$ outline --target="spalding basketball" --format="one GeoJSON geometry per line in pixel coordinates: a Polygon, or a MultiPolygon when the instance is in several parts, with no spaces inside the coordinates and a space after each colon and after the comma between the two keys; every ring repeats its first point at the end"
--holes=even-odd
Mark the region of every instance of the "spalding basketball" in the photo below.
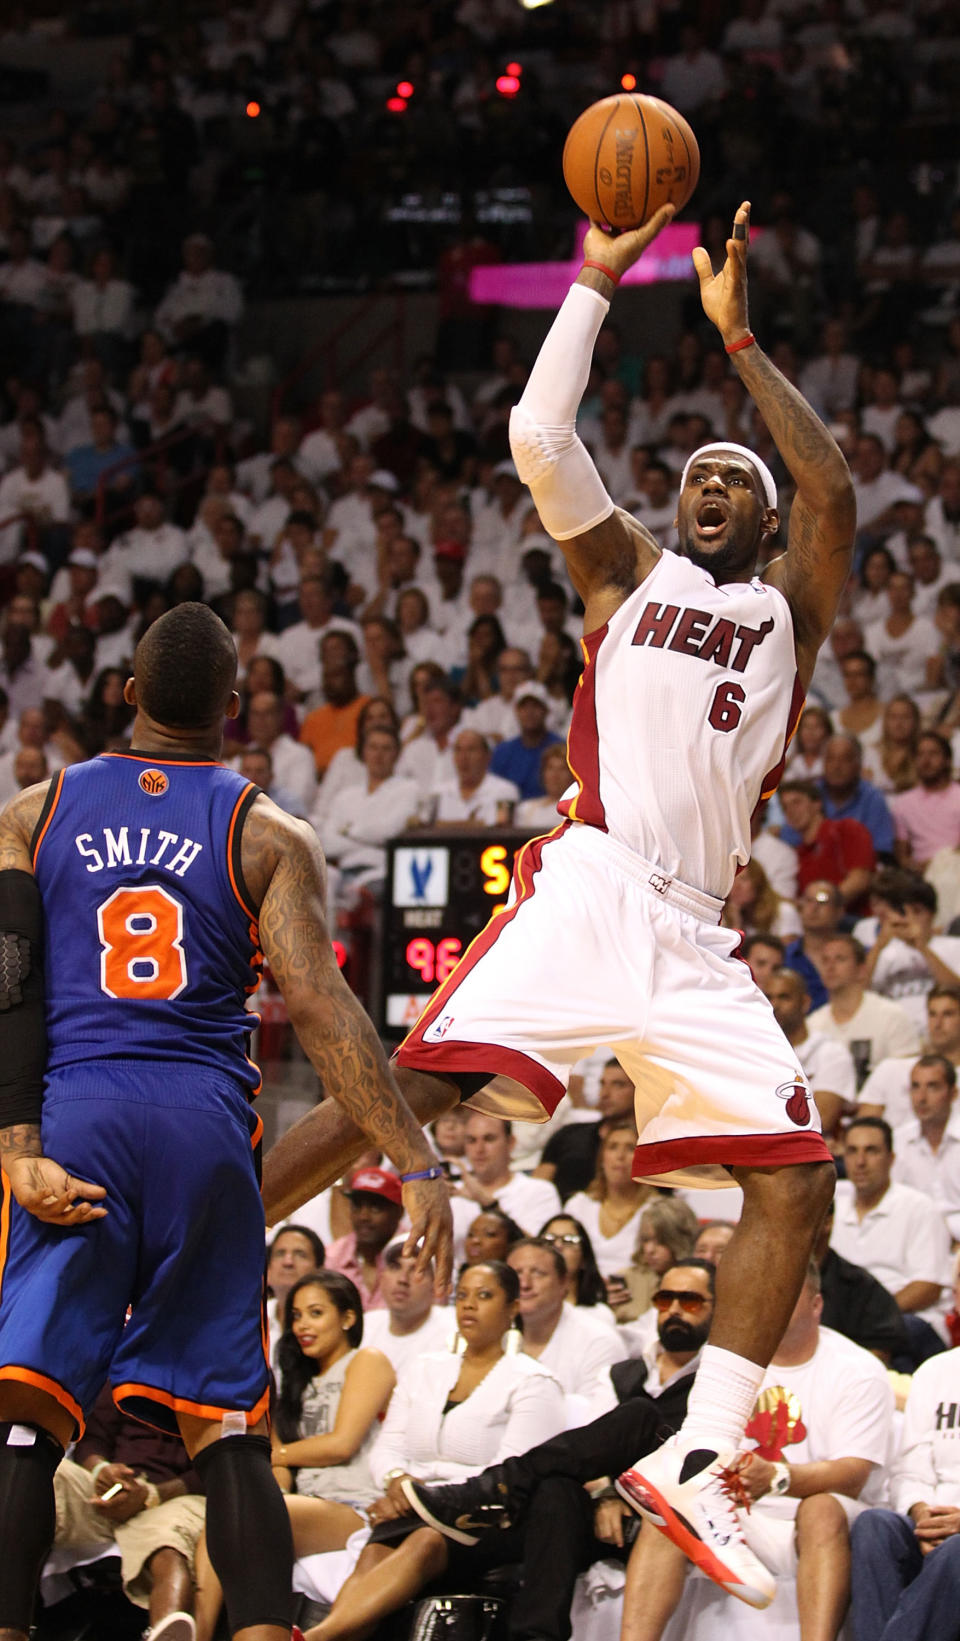
{"type": "Polygon", "coordinates": [[[570,129],[562,155],[565,183],[576,204],[592,220],[621,230],[643,226],[664,204],[673,203],[679,211],[688,201],[697,185],[700,167],[699,148],[691,126],[673,107],[654,96],[622,92],[594,103],[581,114],[570,129]]]}

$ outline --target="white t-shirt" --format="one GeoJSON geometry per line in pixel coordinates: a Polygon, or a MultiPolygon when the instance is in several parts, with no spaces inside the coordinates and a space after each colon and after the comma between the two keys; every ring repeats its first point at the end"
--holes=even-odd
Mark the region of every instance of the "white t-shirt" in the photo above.
{"type": "Polygon", "coordinates": [[[904,1414],[900,1450],[892,1466],[891,1490],[893,1508],[905,1514],[913,1504],[924,1503],[956,1507],[960,1494],[960,1350],[954,1349],[930,1358],[919,1367],[913,1377],[904,1414]]]}
{"type": "Polygon", "coordinates": [[[470,821],[481,826],[494,826],[498,818],[497,811],[501,804],[514,805],[519,798],[519,791],[514,783],[488,771],[475,791],[466,799],[462,796],[458,781],[440,783],[433,794],[437,801],[435,820],[439,822],[470,821]]]}
{"type": "Polygon", "coordinates": [[[912,1055],[884,1058],[870,1073],[859,1092],[858,1104],[881,1107],[883,1116],[894,1130],[912,1119],[913,1113],[910,1098],[910,1084],[912,1070],[918,1055],[912,1055]]]}
{"type": "Polygon", "coordinates": [[[894,1295],[912,1281],[925,1281],[941,1285],[941,1298],[932,1306],[918,1313],[946,1339],[944,1319],[949,1303],[951,1275],[950,1236],[940,1209],[923,1193],[909,1186],[892,1182],[878,1203],[859,1220],[853,1186],[847,1180],[837,1183],[834,1225],[830,1244],[843,1257],[866,1268],[894,1295]]]}
{"type": "Polygon", "coordinates": [[[626,1346],[608,1325],[591,1317],[588,1309],[564,1304],[561,1316],[547,1345],[535,1359],[557,1379],[566,1394],[586,1398],[584,1423],[610,1410],[618,1402],[608,1370],[627,1356],[626,1346]]]}
{"type": "Polygon", "coordinates": [[[861,1052],[854,1044],[867,1043],[866,1062],[871,1069],[883,1059],[892,1056],[915,1055],[920,1052],[921,1033],[910,1014],[899,1004],[870,990],[866,990],[857,1012],[847,1021],[839,1023],[835,1020],[829,1002],[807,1016],[808,1030],[823,1032],[846,1045],[857,1060],[861,1052]]]}
{"type": "Polygon", "coordinates": [[[450,1337],[456,1332],[456,1319],[453,1310],[442,1306],[433,1306],[419,1328],[407,1334],[393,1334],[390,1330],[390,1312],[386,1308],[364,1312],[363,1345],[379,1349],[390,1361],[397,1376],[417,1356],[428,1351],[441,1351],[449,1348],[450,1337]]]}
{"type": "Polygon", "coordinates": [[[605,1278],[625,1271],[632,1265],[637,1243],[640,1215],[647,1202],[642,1204],[620,1229],[611,1237],[602,1236],[600,1225],[601,1202],[581,1191],[568,1198],[564,1211],[581,1222],[589,1234],[600,1273],[605,1278]]]}
{"type": "Polygon", "coordinates": [[[928,657],[939,653],[940,641],[938,632],[932,621],[925,617],[916,616],[904,632],[895,636],[889,633],[883,621],[867,627],[864,637],[864,647],[877,663],[877,693],[881,700],[887,700],[899,690],[914,694],[926,689],[926,665],[928,657]]]}
{"type": "Polygon", "coordinates": [[[805,1041],[794,1047],[814,1094],[819,1090],[835,1094],[847,1101],[853,1101],[856,1096],[856,1071],[852,1057],[845,1045],[823,1032],[809,1031],[805,1041]]]}
{"type": "MultiPolygon", "coordinates": [[[[769,1365],[746,1430],[746,1438],[762,1456],[774,1462],[806,1464],[846,1458],[867,1459],[874,1467],[859,1497],[862,1503],[877,1504],[884,1498],[884,1468],[891,1443],[894,1397],[885,1369],[875,1356],[828,1327],[820,1327],[816,1352],[807,1362],[791,1365],[769,1365]]],[[[781,1518],[794,1518],[800,1503],[798,1498],[766,1496],[753,1507],[781,1518]]]]}
{"type": "MultiPolygon", "coordinates": [[[[880,952],[872,976],[872,988],[883,997],[893,1000],[902,1007],[921,1034],[926,1030],[926,998],[936,982],[922,954],[902,940],[893,939],[880,952]]],[[[946,966],[957,974],[960,984],[960,938],[943,935],[933,935],[929,942],[930,949],[946,966]]]]}

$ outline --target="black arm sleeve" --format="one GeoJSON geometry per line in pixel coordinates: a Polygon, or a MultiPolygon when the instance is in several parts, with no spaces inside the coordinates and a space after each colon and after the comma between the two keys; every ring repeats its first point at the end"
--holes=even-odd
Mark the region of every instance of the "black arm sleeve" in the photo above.
{"type": "Polygon", "coordinates": [[[43,916],[40,892],[32,873],[9,868],[0,872],[0,1130],[21,1123],[40,1123],[47,1050],[43,958],[43,916]]]}

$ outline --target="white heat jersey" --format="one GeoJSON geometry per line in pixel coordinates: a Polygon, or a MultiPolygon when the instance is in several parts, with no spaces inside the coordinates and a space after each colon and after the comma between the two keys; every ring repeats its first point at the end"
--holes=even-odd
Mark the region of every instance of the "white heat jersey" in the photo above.
{"type": "Polygon", "coordinates": [[[562,815],[602,830],[674,879],[721,900],[727,896],[737,867],[750,858],[750,818],[761,799],[775,789],[802,706],[791,613],[782,593],[758,580],[717,586],[709,574],[675,553],[667,552],[606,625],[583,638],[585,666],[576,694],[568,740],[569,761],[579,789],[570,789],[558,806],[562,815]]]}

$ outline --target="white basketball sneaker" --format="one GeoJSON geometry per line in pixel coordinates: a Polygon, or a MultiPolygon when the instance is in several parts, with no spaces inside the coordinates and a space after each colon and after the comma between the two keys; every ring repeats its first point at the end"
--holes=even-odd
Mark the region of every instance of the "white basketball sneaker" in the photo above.
{"type": "Polygon", "coordinates": [[[739,1511],[749,1508],[749,1500],[737,1471],[735,1454],[679,1446],[677,1436],[639,1461],[616,1480],[617,1491],[632,1508],[658,1528],[718,1585],[752,1607],[762,1609],[771,1603],[777,1587],[774,1577],[745,1542],[739,1511]]]}

